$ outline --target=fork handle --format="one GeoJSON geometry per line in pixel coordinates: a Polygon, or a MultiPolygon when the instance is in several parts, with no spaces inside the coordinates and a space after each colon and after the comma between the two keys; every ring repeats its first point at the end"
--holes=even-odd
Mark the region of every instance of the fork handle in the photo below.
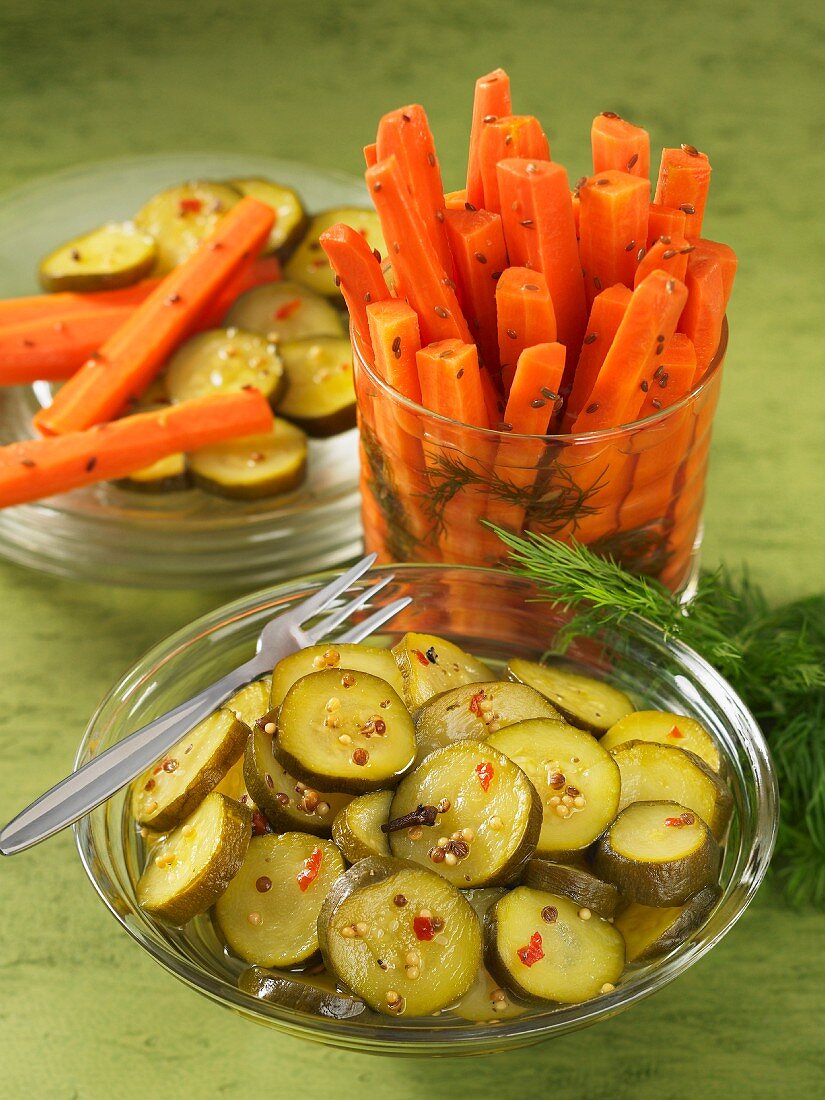
{"type": "Polygon", "coordinates": [[[259,663],[253,658],[186,702],[128,736],[88,762],[42,795],[21,812],[0,831],[0,854],[11,855],[27,849],[57,833],[91,811],[144,771],[236,691],[262,674],[259,663]]]}

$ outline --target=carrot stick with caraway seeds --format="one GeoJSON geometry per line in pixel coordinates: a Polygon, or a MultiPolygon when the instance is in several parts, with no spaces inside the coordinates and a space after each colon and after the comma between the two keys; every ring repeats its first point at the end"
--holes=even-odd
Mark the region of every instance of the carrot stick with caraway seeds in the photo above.
{"type": "Polygon", "coordinates": [[[589,178],[579,191],[581,205],[580,222],[580,245],[581,265],[585,273],[585,289],[589,304],[602,289],[620,283],[632,288],[637,265],[643,257],[646,243],[650,185],[648,180],[610,169],[589,178]]]}
{"type": "Polygon", "coordinates": [[[700,236],[710,186],[711,168],[707,155],[698,151],[694,146],[684,144],[679,148],[663,148],[654,202],[658,204],[679,209],[686,214],[685,236],[691,238],[700,236]]]}
{"type": "Polygon", "coordinates": [[[345,224],[338,223],[321,233],[319,241],[335,274],[348,309],[351,321],[357,335],[362,342],[369,344],[370,336],[367,313],[369,303],[386,300],[391,297],[381,266],[381,261],[361,234],[345,224]]]}
{"type": "Polygon", "coordinates": [[[609,170],[617,170],[629,173],[649,180],[650,168],[650,139],[647,131],[626,121],[613,112],[608,111],[596,116],[591,127],[591,141],[594,176],[609,170]]]}
{"type": "Polygon", "coordinates": [[[483,191],[483,208],[499,213],[503,210],[497,170],[498,163],[507,158],[521,158],[543,162],[550,161],[550,147],[546,136],[538,120],[533,116],[507,116],[491,121],[482,131],[479,149],[479,160],[483,191]]]}
{"type": "Polygon", "coordinates": [[[681,210],[656,203],[650,203],[648,210],[648,232],[646,246],[648,250],[656,240],[663,236],[686,237],[686,214],[681,210]]]}
{"type": "Polygon", "coordinates": [[[478,346],[482,364],[494,373],[499,371],[499,357],[496,318],[496,282],[507,265],[507,254],[500,215],[485,211],[462,210],[446,211],[446,229],[453,261],[458,297],[464,314],[478,346]]]}
{"type": "Polygon", "coordinates": [[[465,199],[478,209],[484,206],[484,195],[481,170],[480,153],[481,136],[485,127],[498,118],[512,114],[509,76],[503,69],[497,69],[477,79],[475,88],[470,138],[465,199]]]}
{"type": "Polygon", "coordinates": [[[98,481],[123,478],[172,454],[191,451],[228,439],[267,432],[273,425],[273,414],[268,402],[258,390],[251,389],[240,392],[210,395],[92,427],[86,431],[67,433],[52,438],[28,440],[0,447],[0,508],[40,499],[98,481]]]}
{"type": "Polygon", "coordinates": [[[502,273],[496,284],[495,298],[500,365],[503,387],[506,393],[512,382],[520,355],[525,349],[534,345],[556,341],[557,327],[553,304],[543,272],[523,267],[509,267],[502,273]]]}
{"type": "Polygon", "coordinates": [[[644,280],[652,271],[659,269],[684,282],[686,274],[689,254],[693,252],[695,246],[688,243],[686,239],[678,236],[662,236],[649,247],[638,266],[634,276],[634,287],[644,280]]]}
{"type": "Polygon", "coordinates": [[[633,292],[622,284],[617,284],[602,291],[594,300],[589,317],[587,329],[573,377],[572,389],[567,401],[563,421],[563,431],[569,431],[581,411],[587,403],[605,358],[612,344],[633,292]]]}
{"type": "Polygon", "coordinates": [[[725,311],[725,286],[722,274],[722,266],[715,256],[706,253],[698,256],[693,252],[688,260],[686,283],[689,295],[678,325],[678,330],[690,338],[696,350],[697,366],[694,381],[698,381],[713,360],[720,342],[725,311]]]}
{"type": "Polygon", "coordinates": [[[59,434],[81,430],[116,417],[132,398],[143,392],[176,346],[186,337],[196,324],[199,316],[251,256],[259,253],[267,241],[276,215],[271,207],[250,197],[244,197],[218,224],[212,236],[201,243],[191,256],[167,275],[130,317],[57,393],[51,406],[41,410],[34,418],[36,427],[44,434],[59,434]]]}

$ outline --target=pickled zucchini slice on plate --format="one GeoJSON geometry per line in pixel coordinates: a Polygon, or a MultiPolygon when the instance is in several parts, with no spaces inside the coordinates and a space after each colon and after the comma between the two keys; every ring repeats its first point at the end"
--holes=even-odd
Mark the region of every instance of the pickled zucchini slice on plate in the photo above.
{"type": "Polygon", "coordinates": [[[161,760],[136,781],[133,788],[133,811],[138,824],[161,832],[173,827],[190,814],[194,809],[223,778],[242,753],[251,730],[230,710],[222,707],[200,723],[161,760]]]}
{"type": "Polygon", "coordinates": [[[313,336],[325,335],[343,337],[346,333],[341,315],[329,302],[296,283],[286,281],[268,284],[252,289],[239,297],[230,310],[225,320],[226,324],[248,331],[256,332],[277,343],[313,336]]]}
{"type": "Polygon", "coordinates": [[[275,714],[268,714],[254,725],[246,746],[243,762],[243,773],[246,787],[254,803],[261,809],[276,832],[296,830],[324,836],[329,835],[334,817],[347,805],[352,796],[336,793],[321,793],[288,773],[274,756],[271,730],[275,729],[275,714]]]}
{"type": "Polygon", "coordinates": [[[704,761],[717,774],[721,767],[721,757],[718,748],[708,732],[697,720],[683,715],[659,711],[637,711],[619,720],[601,739],[601,745],[609,751],[619,746],[635,740],[653,742],[690,751],[704,761]]]}
{"type": "Polygon", "coordinates": [[[303,432],[286,420],[275,418],[271,431],[263,435],[248,436],[211,445],[194,452],[189,457],[189,468],[196,483],[211,493],[234,499],[257,499],[287,494],[300,487],[306,478],[307,458],[307,441],[303,432]]]}
{"type": "Polygon", "coordinates": [[[393,1016],[420,1016],[437,1012],[458,1000],[474,982],[481,959],[482,941],[479,920],[467,900],[438,874],[403,862],[373,858],[360,861],[336,882],[329,893],[318,921],[320,946],[326,964],[344,986],[378,1012],[393,1016]]]}
{"type": "Polygon", "coordinates": [[[455,743],[431,754],[398,787],[390,810],[390,846],[395,856],[411,860],[439,873],[460,888],[506,884],[517,879],[525,862],[533,855],[541,826],[541,809],[535,789],[521,769],[504,754],[483,743],[469,740],[455,743]]]}
{"type": "Polygon", "coordinates": [[[521,885],[504,896],[489,910],[485,919],[485,960],[490,973],[515,995],[529,1001],[580,1002],[612,990],[624,970],[625,950],[623,938],[611,924],[565,897],[521,885]]]}
{"type": "Polygon", "coordinates": [[[389,650],[357,644],[325,644],[308,647],[282,659],[275,668],[272,678],[271,705],[274,709],[280,706],[288,691],[299,678],[329,668],[340,668],[369,673],[389,683],[399,695],[403,695],[403,682],[394,658],[389,650]]]}
{"type": "Polygon", "coordinates": [[[508,662],[507,670],[512,679],[528,684],[550,700],[553,704],[571,724],[597,734],[602,734],[618,721],[635,709],[632,702],[624,693],[600,680],[574,672],[560,666],[544,665],[517,658],[508,662]]]}
{"type": "MultiPolygon", "coordinates": [[[[515,1000],[493,977],[482,962],[472,986],[456,1005],[453,1010],[459,1017],[474,1022],[486,1022],[515,1018],[525,1013],[526,1007],[515,1000]]],[[[487,910],[505,894],[505,890],[498,888],[482,888],[464,891],[464,895],[475,911],[479,921],[483,923],[487,910]]]]}
{"type": "Polygon", "coordinates": [[[732,812],[732,797],[725,783],[697,755],[682,749],[647,741],[631,741],[617,747],[611,753],[621,772],[621,810],[633,802],[652,800],[668,800],[680,803],[696,813],[706,822],[717,839],[723,836],[732,812]]]}
{"type": "Polygon", "coordinates": [[[179,453],[168,456],[116,482],[121,488],[146,493],[165,493],[188,489],[191,483],[185,455],[179,453]]]}
{"type": "Polygon", "coordinates": [[[717,880],[720,861],[720,850],[708,827],[698,814],[684,805],[668,801],[642,801],[633,803],[622,811],[597,846],[594,866],[599,875],[616,886],[625,899],[649,906],[676,906],[684,904],[691,896],[717,880]]]}
{"type": "Polygon", "coordinates": [[[269,238],[266,251],[284,254],[300,239],[307,222],[307,217],[300,198],[294,190],[265,178],[252,177],[231,179],[228,183],[243,195],[248,195],[272,207],[276,214],[276,220],[269,238]]]}
{"type": "Polygon", "coordinates": [[[523,879],[524,884],[532,888],[566,897],[577,904],[606,919],[614,916],[619,899],[619,892],[613,884],[601,880],[584,868],[540,859],[533,859],[527,864],[523,879]]]}
{"type": "Polygon", "coordinates": [[[653,907],[630,903],[616,916],[614,924],[626,941],[627,962],[645,962],[663,956],[678,947],[703,926],[722,894],[720,886],[713,884],[703,888],[683,905],[674,907],[653,907]]]}
{"type": "Polygon", "coordinates": [[[414,718],[418,748],[417,763],[433,751],[456,741],[468,739],[484,740],[492,733],[523,720],[534,718],[562,719],[558,711],[542,696],[527,685],[505,681],[493,681],[478,685],[463,685],[441,693],[431,699],[416,711],[414,718]]]}
{"type": "Polygon", "coordinates": [[[271,401],[275,401],[284,383],[284,366],[275,345],[259,334],[233,328],[209,330],[190,338],[172,357],[166,373],[166,388],[171,399],[177,402],[205,396],[218,392],[235,392],[251,386],[257,389],[271,401]]]}
{"type": "Polygon", "coordinates": [[[394,785],[411,766],[415,755],[415,740],[412,720],[401,698],[387,682],[368,673],[339,669],[325,669],[300,678],[288,691],[278,714],[277,733],[273,742],[275,754],[285,769],[321,791],[336,791],[357,794],[394,785]]]}
{"type": "Polygon", "coordinates": [[[204,239],[212,234],[220,220],[242,197],[240,192],[230,185],[205,181],[191,181],[162,191],[152,197],[134,216],[135,225],[153,238],[159,248],[153,274],[160,275],[167,273],[188,257],[204,239]]]}
{"type": "Polygon", "coordinates": [[[320,234],[338,222],[342,222],[360,232],[365,238],[372,249],[378,249],[382,256],[387,253],[378,217],[374,210],[343,207],[325,211],[312,217],[305,234],[286,266],[285,271],[286,276],[329,298],[340,299],[340,291],[335,281],[335,277],[319,241],[320,234]]]}
{"type": "MultiPolygon", "coordinates": [[[[259,717],[267,712],[271,681],[269,676],[246,685],[228,700],[225,707],[233,712],[248,727],[252,729],[259,717]]],[[[256,808],[254,801],[250,796],[245,781],[243,771],[244,759],[243,754],[229,770],[216,789],[230,797],[249,805],[251,809],[256,808]]]]}
{"type": "Polygon", "coordinates": [[[47,292],[89,292],[111,290],[131,285],[148,276],[154,267],[157,255],[157,247],[154,239],[131,222],[121,223],[110,223],[74,239],[59,247],[40,262],[38,274],[42,289],[47,292]]]}
{"type": "Polygon", "coordinates": [[[209,794],[189,818],[174,830],[152,850],[147,864],[137,884],[137,899],[142,908],[155,917],[169,923],[182,925],[215,903],[240,868],[249,844],[251,832],[251,814],[248,808],[221,794],[214,792],[209,794]]]}
{"type": "Polygon", "coordinates": [[[347,338],[332,336],[315,336],[296,340],[284,341],[280,346],[287,374],[286,389],[278,405],[278,412],[293,421],[314,437],[327,437],[355,427],[355,395],[353,383],[351,346],[347,338]]]}
{"type": "Polygon", "coordinates": [[[514,761],[527,775],[538,793],[544,815],[536,852],[541,855],[560,855],[584,849],[595,840],[614,819],[619,807],[621,783],[619,770],[615,762],[592,735],[569,725],[546,719],[534,719],[510,726],[488,738],[488,744],[514,761]]]}
{"type": "Polygon", "coordinates": [[[349,802],[336,816],[332,825],[332,837],[347,861],[353,863],[372,856],[389,857],[391,852],[387,835],[381,828],[389,819],[393,794],[392,790],[382,790],[360,796],[349,802]]]}
{"type": "Polygon", "coordinates": [[[215,905],[214,914],[217,925],[231,950],[246,962],[269,967],[288,967],[297,965],[314,955],[318,948],[317,919],[325,898],[332,884],[344,870],[344,863],[335,845],[311,835],[292,832],[279,835],[271,834],[252,838],[240,869],[215,905]]]}
{"type": "Polygon", "coordinates": [[[239,989],[256,999],[277,1004],[297,1011],[338,1020],[351,1019],[364,1013],[368,1008],[360,998],[338,990],[334,981],[325,973],[310,976],[295,972],[285,972],[254,966],[241,973],[238,982],[239,989]]]}
{"type": "Polygon", "coordinates": [[[495,677],[488,667],[453,643],[433,635],[414,633],[407,633],[392,650],[403,678],[405,695],[408,706],[412,709],[420,707],[435,695],[460,685],[493,681],[495,677]]]}

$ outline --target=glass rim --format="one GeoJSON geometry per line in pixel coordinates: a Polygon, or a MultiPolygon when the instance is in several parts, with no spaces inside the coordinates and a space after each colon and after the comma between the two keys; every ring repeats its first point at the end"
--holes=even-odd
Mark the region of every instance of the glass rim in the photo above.
{"type": "MultiPolygon", "coordinates": [[[[490,1040],[516,1044],[518,1039],[529,1042],[569,1032],[607,1018],[659,991],[709,952],[742,916],[763,880],[772,855],[778,822],[778,789],[775,771],[765,737],[747,706],[719,672],[696,651],[665,634],[642,616],[630,615],[618,632],[630,631],[654,647],[665,647],[688,674],[704,686],[712,685],[717,704],[737,724],[739,744],[746,750],[747,770],[758,792],[756,811],[751,821],[751,839],[738,857],[742,875],[728,885],[715,913],[727,904],[723,918],[710,934],[689,941],[651,972],[637,975],[611,992],[589,1002],[560,1006],[543,1017],[525,1016],[498,1023],[458,1023],[446,1028],[423,1022],[367,1024],[299,1014],[272,1003],[258,1000],[135,927],[110,899],[100,881],[101,869],[89,817],[82,818],[73,828],[77,851],[90,883],[118,924],[165,969],[195,990],[255,1021],[272,1022],[291,1036],[323,1040],[323,1033],[345,1040],[359,1040],[356,1050],[393,1054],[407,1048],[410,1054],[484,1052],[490,1040]]],[[[231,624],[257,615],[263,610],[322,586],[339,573],[331,571],[298,578],[245,596],[225,604],[192,621],[152,647],[112,687],[91,717],[74,759],[75,770],[95,755],[101,732],[98,726],[112,704],[121,704],[144,684],[152,671],[191,646],[231,624]]],[[[500,581],[524,584],[524,579],[500,570],[449,564],[409,563],[375,567],[369,574],[458,571],[500,581]]]]}
{"type": "Polygon", "coordinates": [[[482,439],[511,440],[539,442],[546,444],[569,444],[578,445],[603,442],[622,437],[641,428],[651,427],[665,421],[693,403],[709,386],[718,373],[726,355],[729,331],[726,314],[723,320],[719,344],[711,362],[697,384],[680,400],[647,417],[614,427],[585,432],[537,435],[508,432],[493,428],[483,428],[453,419],[431,410],[405,396],[382,379],[363,355],[359,342],[350,323],[350,339],[354,359],[370,380],[389,400],[422,418],[456,429],[471,433],[477,433],[482,439]]]}

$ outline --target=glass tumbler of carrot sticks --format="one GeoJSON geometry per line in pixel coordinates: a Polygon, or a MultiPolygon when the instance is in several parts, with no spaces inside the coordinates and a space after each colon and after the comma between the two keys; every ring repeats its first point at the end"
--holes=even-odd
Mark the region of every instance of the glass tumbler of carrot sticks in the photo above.
{"type": "Polygon", "coordinates": [[[571,189],[565,169],[550,159],[549,145],[537,118],[512,114],[508,76],[499,69],[476,82],[466,189],[445,195],[432,136],[422,107],[410,105],[382,117],[375,145],[366,147],[367,184],[381,223],[387,252],[373,252],[359,233],[339,224],[320,237],[349,309],[360,432],[363,517],[367,547],[385,559],[491,565],[506,555],[495,528],[579,542],[677,590],[688,584],[696,561],[712,427],[727,343],[726,308],[737,263],[732,249],[700,235],[711,170],[707,157],[691,146],[663,150],[655,194],[651,203],[648,134],[609,111],[596,118],[591,135],[595,172],[571,189]]]}

